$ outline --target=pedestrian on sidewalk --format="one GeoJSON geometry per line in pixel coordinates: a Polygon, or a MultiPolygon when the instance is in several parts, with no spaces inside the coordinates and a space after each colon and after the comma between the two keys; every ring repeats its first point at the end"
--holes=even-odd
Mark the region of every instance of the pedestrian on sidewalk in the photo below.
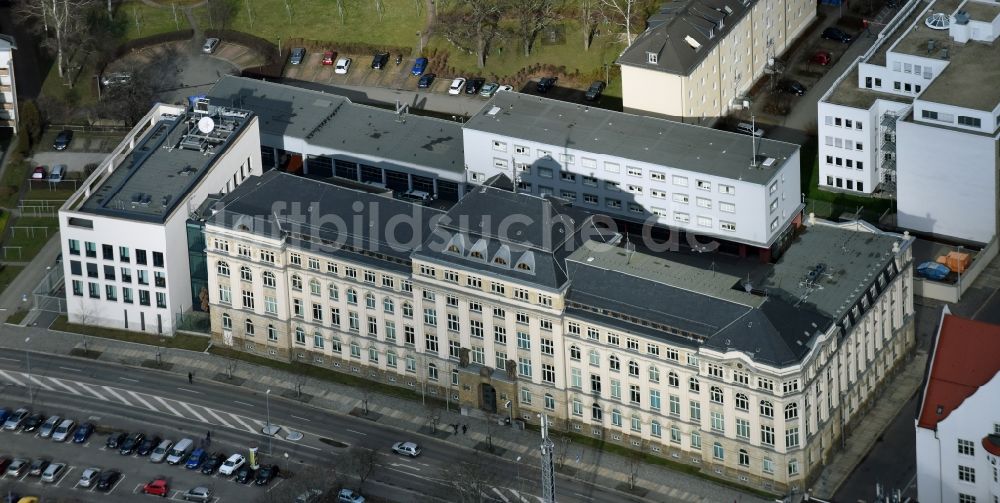
{"type": "Polygon", "coordinates": [[[468,427],[467,424],[463,424],[462,427],[462,432],[464,436],[467,432],[468,427]]]}
{"type": "Polygon", "coordinates": [[[453,435],[457,435],[459,426],[457,423],[451,425],[453,429],[453,435]]]}
{"type": "Polygon", "coordinates": [[[189,372],[188,375],[189,384],[192,384],[193,382],[193,373],[191,372],[189,372]]]}

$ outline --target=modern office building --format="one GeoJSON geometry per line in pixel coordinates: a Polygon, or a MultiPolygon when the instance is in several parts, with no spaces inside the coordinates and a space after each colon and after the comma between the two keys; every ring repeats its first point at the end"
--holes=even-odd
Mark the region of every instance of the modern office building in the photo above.
{"type": "Polygon", "coordinates": [[[898,203],[898,226],[923,232],[988,244],[998,232],[998,139],[1000,132],[1000,87],[992,85],[1000,73],[1000,46],[995,42],[1000,32],[1000,4],[976,0],[936,0],[928,2],[909,2],[890,23],[874,46],[844,73],[818,103],[820,189],[894,197],[898,203]]]}
{"type": "Polygon", "coordinates": [[[914,344],[910,237],[882,233],[862,222],[835,224],[810,220],[776,264],[713,253],[675,252],[654,254],[643,251],[643,244],[606,229],[600,217],[558,198],[511,192],[512,182],[500,174],[485,181],[446,212],[277,172],[268,172],[225,195],[205,223],[213,341],[263,357],[307,363],[425,392],[466,409],[536,423],[538,413],[550,416],[557,427],[698,466],[707,473],[770,491],[802,490],[868,406],[914,344]]]}
{"type": "Polygon", "coordinates": [[[261,174],[259,131],[255,115],[249,111],[215,106],[201,101],[194,110],[157,103],[60,209],[59,218],[69,322],[161,334],[172,334],[176,316],[192,308],[192,302],[186,221],[209,194],[230,192],[250,176],[261,174]]]}
{"type": "Polygon", "coordinates": [[[354,103],[346,97],[293,86],[225,75],[208,94],[213,103],[252,110],[259,117],[261,134],[261,154],[265,170],[278,167],[291,172],[302,172],[314,177],[338,177],[387,188],[397,192],[419,191],[444,200],[455,201],[465,192],[465,166],[461,126],[458,122],[408,114],[354,103]]]}
{"type": "Polygon", "coordinates": [[[742,108],[745,94],[766,69],[774,67],[774,59],[781,55],[816,17],[816,3],[803,0],[686,0],[665,3],[660,12],[650,18],[648,27],[616,60],[621,67],[624,111],[657,115],[681,121],[709,125],[732,110],[742,108]]]}
{"type": "Polygon", "coordinates": [[[962,318],[951,314],[946,305],[942,311],[941,320],[933,344],[916,420],[916,446],[918,497],[924,503],[992,503],[1000,500],[1000,478],[998,472],[1000,453],[1000,362],[1000,326],[962,318]]]}
{"type": "Polygon", "coordinates": [[[515,178],[520,192],[561,197],[586,210],[638,222],[651,223],[767,251],[801,221],[800,154],[797,145],[660,119],[617,112],[519,93],[499,92],[465,124],[463,140],[469,183],[478,184],[499,173],[515,178]]]}
{"type": "Polygon", "coordinates": [[[14,68],[14,52],[17,48],[16,42],[12,36],[0,34],[0,127],[12,128],[15,134],[17,133],[18,119],[17,93],[14,68]]]}

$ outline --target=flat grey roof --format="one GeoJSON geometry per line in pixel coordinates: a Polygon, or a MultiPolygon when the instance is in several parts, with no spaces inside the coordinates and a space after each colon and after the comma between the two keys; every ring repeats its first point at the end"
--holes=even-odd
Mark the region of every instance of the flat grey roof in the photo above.
{"type": "Polygon", "coordinates": [[[879,99],[902,103],[909,103],[913,101],[911,97],[903,96],[857,86],[859,70],[857,65],[853,65],[849,73],[834,89],[825,101],[829,103],[867,110],[879,99]]]}
{"type": "Polygon", "coordinates": [[[213,103],[222,102],[254,110],[259,117],[262,134],[303,139],[308,144],[353,154],[385,159],[464,175],[465,167],[461,125],[455,122],[408,114],[403,121],[392,111],[352,102],[345,97],[287,85],[240,77],[224,76],[208,94],[213,103]]]}
{"type": "Polygon", "coordinates": [[[752,8],[757,0],[684,0],[665,3],[660,9],[659,13],[650,18],[650,26],[623,51],[617,62],[619,64],[686,76],[691,73],[731,30],[752,8]],[[657,54],[657,63],[649,63],[648,53],[657,54]]]}
{"type": "Polygon", "coordinates": [[[74,210],[89,213],[157,223],[164,222],[189,192],[197,186],[214,164],[219,155],[225,152],[251,121],[253,112],[211,106],[214,129],[208,134],[199,133],[198,121],[206,116],[189,111],[173,119],[161,119],[147,129],[119,166],[74,210]]]}
{"type": "Polygon", "coordinates": [[[892,248],[894,242],[904,244],[900,236],[855,231],[848,225],[835,226],[818,224],[805,228],[776,264],[759,264],[756,259],[740,259],[719,254],[671,252],[654,255],[641,252],[629,253],[622,247],[600,250],[590,247],[581,248],[568,257],[571,285],[568,300],[576,311],[622,328],[661,337],[668,341],[704,346],[721,351],[738,350],[761,362],[784,366],[799,361],[809,350],[815,337],[843,319],[882,274],[895,275],[892,248]],[[627,321],[628,317],[647,322],[667,325],[678,332],[650,329],[648,325],[627,321]],[[823,270],[810,281],[810,272],[821,264],[823,270]],[[749,278],[750,293],[745,289],[749,278]]]}
{"type": "Polygon", "coordinates": [[[662,119],[630,114],[513,92],[496,93],[466,124],[466,128],[563,147],[639,161],[764,185],[773,178],[776,172],[798,149],[797,145],[766,139],[758,139],[757,154],[773,158],[777,161],[772,168],[750,168],[753,151],[751,136],[662,119]]]}

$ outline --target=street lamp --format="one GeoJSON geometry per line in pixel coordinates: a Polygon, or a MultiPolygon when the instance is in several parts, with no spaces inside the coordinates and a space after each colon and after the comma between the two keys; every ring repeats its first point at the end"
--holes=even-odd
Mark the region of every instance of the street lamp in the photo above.
{"type": "Polygon", "coordinates": [[[265,394],[266,402],[266,409],[267,417],[266,428],[266,432],[268,436],[268,455],[272,455],[272,439],[274,432],[270,420],[269,396],[272,390],[268,389],[265,394]]]}
{"type": "Polygon", "coordinates": [[[27,370],[27,389],[29,397],[29,402],[33,407],[32,377],[30,362],[30,353],[27,345],[30,341],[30,337],[26,337],[25,340],[26,346],[25,351],[27,370]]]}
{"type": "Polygon", "coordinates": [[[523,457],[519,456],[518,456],[515,461],[515,477],[519,494],[521,491],[521,484],[519,474],[519,464],[523,457]]]}

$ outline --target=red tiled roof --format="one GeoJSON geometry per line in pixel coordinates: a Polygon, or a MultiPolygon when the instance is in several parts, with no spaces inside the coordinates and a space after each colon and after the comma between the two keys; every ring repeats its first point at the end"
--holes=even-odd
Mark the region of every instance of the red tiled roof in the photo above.
{"type": "Polygon", "coordinates": [[[921,409],[918,419],[919,427],[936,430],[938,423],[945,418],[981,386],[993,378],[1000,369],[1000,326],[962,318],[949,314],[944,314],[938,335],[924,391],[921,409]]]}
{"type": "Polygon", "coordinates": [[[986,451],[995,456],[1000,456],[1000,435],[989,434],[991,435],[984,436],[982,440],[982,445],[986,451]]]}

